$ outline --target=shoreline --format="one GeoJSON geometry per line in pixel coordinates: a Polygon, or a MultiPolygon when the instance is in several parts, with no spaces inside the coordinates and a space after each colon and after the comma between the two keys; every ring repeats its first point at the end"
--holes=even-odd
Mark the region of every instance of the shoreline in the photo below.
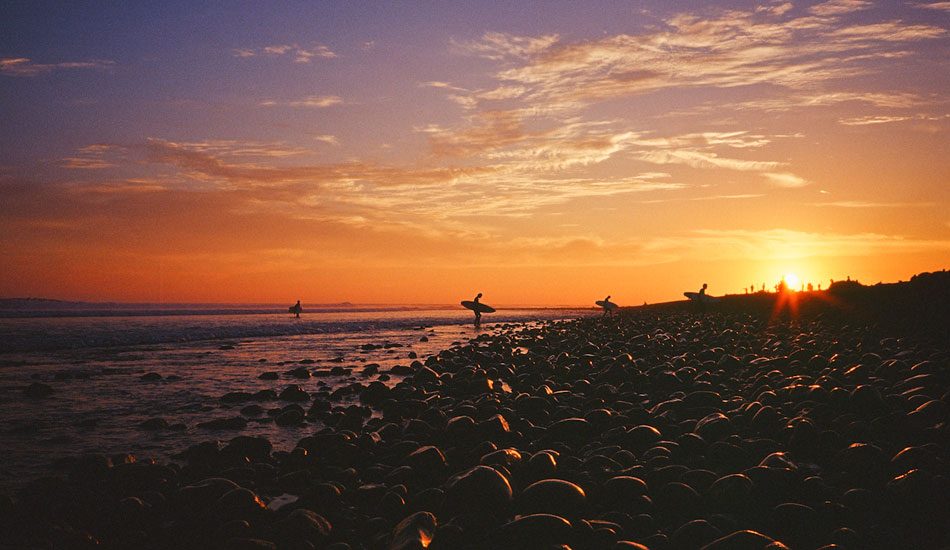
{"type": "Polygon", "coordinates": [[[768,308],[690,312],[678,304],[626,309],[615,318],[549,322],[536,329],[506,329],[413,363],[405,380],[392,388],[378,382],[350,384],[361,405],[341,408],[328,401],[300,402],[328,427],[315,433],[302,433],[296,450],[275,452],[267,439],[244,437],[196,445],[181,455],[183,465],[135,462],[127,456],[76,459],[67,477],[36,480],[2,503],[4,528],[13,542],[35,547],[84,547],[94,539],[106,547],[170,548],[408,548],[417,543],[430,548],[555,548],[732,548],[740,539],[752,549],[777,541],[792,548],[817,548],[827,544],[871,548],[947,545],[950,541],[937,516],[949,503],[948,348],[931,337],[948,329],[940,313],[902,311],[882,319],[878,297],[862,305],[799,309],[799,316],[771,315],[768,308]],[[380,411],[380,417],[365,418],[366,407],[380,411]]]}

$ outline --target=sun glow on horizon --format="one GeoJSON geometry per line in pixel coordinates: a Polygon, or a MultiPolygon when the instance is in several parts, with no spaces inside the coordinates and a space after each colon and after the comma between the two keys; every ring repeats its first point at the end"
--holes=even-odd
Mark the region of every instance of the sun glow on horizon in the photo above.
{"type": "Polygon", "coordinates": [[[795,290],[799,287],[800,283],[800,279],[795,273],[791,272],[786,272],[783,277],[783,279],[791,290],[795,290]]]}

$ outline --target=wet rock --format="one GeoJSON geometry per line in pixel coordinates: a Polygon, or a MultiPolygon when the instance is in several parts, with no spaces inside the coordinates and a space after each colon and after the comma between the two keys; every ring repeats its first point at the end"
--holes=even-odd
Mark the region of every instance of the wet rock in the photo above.
{"type": "Polygon", "coordinates": [[[480,460],[480,464],[494,467],[499,466],[511,471],[520,467],[523,459],[522,454],[516,449],[507,448],[490,452],[482,456],[480,460]]]}
{"type": "Polygon", "coordinates": [[[572,482],[556,479],[549,479],[536,482],[525,488],[516,500],[516,507],[519,513],[524,515],[535,514],[552,514],[558,516],[570,518],[577,518],[582,517],[585,511],[587,502],[586,495],[583,489],[572,482]]]}
{"type": "Polygon", "coordinates": [[[734,432],[731,421],[724,414],[716,412],[706,416],[697,422],[694,431],[706,441],[711,442],[717,441],[726,437],[734,432]]]}
{"type": "Polygon", "coordinates": [[[284,374],[300,379],[309,379],[312,375],[310,370],[305,367],[300,367],[293,369],[286,372],[284,374]]]}
{"type": "Polygon", "coordinates": [[[417,386],[439,382],[440,375],[427,366],[422,366],[412,376],[413,383],[417,385],[417,386]]]}
{"type": "Polygon", "coordinates": [[[893,467],[902,472],[906,472],[913,469],[930,468],[936,466],[938,462],[936,451],[928,446],[910,446],[903,449],[895,455],[890,461],[893,467]]]}
{"type": "Polygon", "coordinates": [[[528,478],[532,480],[537,480],[549,477],[554,474],[557,469],[557,464],[556,455],[552,452],[541,451],[531,456],[526,465],[525,473],[528,478]]]}
{"type": "Polygon", "coordinates": [[[392,541],[387,548],[391,550],[415,550],[427,547],[432,540],[438,523],[435,516],[431,513],[426,511],[419,511],[403,519],[393,530],[392,541]]]}
{"type": "Polygon", "coordinates": [[[238,519],[250,521],[258,519],[265,513],[266,507],[265,503],[252,491],[243,487],[239,487],[231,490],[222,495],[213,505],[213,509],[216,516],[225,520],[233,520],[238,519]]]}
{"type": "Polygon", "coordinates": [[[731,474],[717,479],[709,489],[707,498],[714,510],[720,511],[735,512],[743,510],[753,504],[753,482],[748,476],[741,474],[731,474]]]}
{"type": "Polygon", "coordinates": [[[686,523],[676,529],[670,538],[671,547],[678,550],[691,550],[699,548],[723,536],[720,530],[705,520],[697,519],[686,523]]]}
{"type": "Polygon", "coordinates": [[[652,426],[646,425],[640,425],[629,429],[625,435],[624,442],[630,449],[636,453],[642,452],[651,447],[657,442],[661,440],[662,436],[659,430],[652,426]]]}
{"type": "Polygon", "coordinates": [[[298,426],[304,424],[305,420],[305,415],[303,411],[297,408],[288,408],[287,410],[283,410],[275,419],[275,423],[279,426],[285,427],[288,426],[298,426]]]}
{"type": "Polygon", "coordinates": [[[688,409],[708,409],[719,410],[723,405],[723,400],[720,394],[716,392],[705,390],[700,390],[689,393],[683,397],[682,402],[688,409]]]}
{"type": "Polygon", "coordinates": [[[310,395],[298,385],[292,385],[285,388],[279,395],[279,399],[285,401],[300,402],[310,400],[310,395]]]}
{"type": "Polygon", "coordinates": [[[476,424],[476,428],[483,438],[493,441],[505,438],[510,433],[510,425],[503,415],[496,414],[483,421],[476,424]]]}
{"type": "Polygon", "coordinates": [[[249,401],[254,399],[254,395],[248,392],[238,391],[230,392],[224,395],[220,398],[223,403],[237,403],[249,401]]]}
{"type": "Polygon", "coordinates": [[[817,542],[819,533],[817,527],[820,519],[814,509],[806,505],[795,503],[784,503],[775,507],[772,511],[770,519],[774,533],[793,547],[811,547],[817,542]]]}
{"type": "Polygon", "coordinates": [[[588,436],[593,428],[591,424],[582,418],[573,417],[560,420],[550,425],[546,431],[546,438],[551,441],[570,443],[575,441],[582,440],[588,436]]]}
{"type": "Polygon", "coordinates": [[[715,540],[702,547],[702,550],[788,550],[787,546],[758,532],[749,530],[740,530],[715,540]]]}
{"type": "Polygon", "coordinates": [[[452,513],[463,513],[468,511],[489,513],[501,517],[507,517],[512,501],[512,490],[509,480],[502,474],[494,468],[479,465],[450,477],[445,486],[445,508],[452,513]]]}
{"type": "Polygon", "coordinates": [[[445,435],[450,441],[459,442],[470,441],[475,434],[476,428],[476,424],[473,418],[466,415],[453,417],[447,421],[445,429],[445,435]]]}
{"type": "Polygon", "coordinates": [[[431,476],[440,474],[447,468],[447,461],[440,449],[434,446],[423,446],[411,453],[406,459],[406,464],[412,467],[421,474],[425,474],[431,476]]]}
{"type": "Polygon", "coordinates": [[[304,508],[298,508],[289,513],[286,517],[274,523],[272,528],[273,538],[281,543],[281,548],[290,546],[301,541],[317,546],[323,544],[331,534],[331,524],[322,516],[311,510],[304,508]]]}
{"type": "Polygon", "coordinates": [[[258,378],[262,380],[276,380],[280,377],[279,376],[277,372],[267,371],[269,372],[264,372],[259,375],[258,378]]]}
{"type": "Polygon", "coordinates": [[[141,376],[140,380],[149,382],[153,382],[162,380],[162,376],[158,373],[150,372],[152,373],[147,373],[141,376]]]}
{"type": "Polygon", "coordinates": [[[509,550],[521,549],[528,550],[555,548],[562,548],[573,543],[573,532],[571,523],[564,518],[549,514],[535,514],[520,517],[500,527],[488,535],[493,547],[509,550]]]}
{"type": "Polygon", "coordinates": [[[263,389],[255,392],[252,396],[255,401],[272,401],[277,399],[278,397],[277,393],[273,390],[269,389],[263,389]]]}
{"type": "Polygon", "coordinates": [[[252,461],[260,463],[268,461],[273,447],[270,441],[263,437],[239,436],[231,439],[227,445],[222,449],[221,453],[229,456],[246,457],[252,461]]]}
{"type": "Polygon", "coordinates": [[[232,481],[224,478],[208,478],[183,487],[175,494],[175,502],[182,512],[188,514],[202,514],[216,501],[225,494],[240,487],[232,481]]]}
{"type": "Polygon", "coordinates": [[[947,415],[947,405],[944,401],[938,400],[931,400],[922,404],[907,415],[907,420],[910,425],[919,429],[923,429],[933,427],[941,423],[945,422],[947,415]]]}
{"type": "Polygon", "coordinates": [[[690,517],[695,517],[699,509],[701,501],[700,495],[691,487],[681,482],[670,482],[665,485],[656,493],[654,503],[657,509],[660,513],[672,516],[677,516],[685,518],[690,517]]]}

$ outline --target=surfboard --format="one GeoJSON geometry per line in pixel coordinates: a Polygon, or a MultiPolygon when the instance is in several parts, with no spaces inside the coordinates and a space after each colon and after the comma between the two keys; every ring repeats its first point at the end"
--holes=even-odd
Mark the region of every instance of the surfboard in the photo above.
{"type": "Polygon", "coordinates": [[[603,300],[594,301],[596,305],[609,310],[613,309],[618,307],[618,305],[612,302],[603,300]]]}
{"type": "Polygon", "coordinates": [[[463,307],[476,311],[476,310],[482,313],[490,313],[495,312],[495,309],[485,304],[481,303],[476,303],[472,301],[465,300],[460,302],[463,307]]]}
{"type": "Polygon", "coordinates": [[[695,302],[699,302],[710,303],[719,302],[721,298],[698,293],[699,292],[684,292],[684,296],[695,302]]]}
{"type": "Polygon", "coordinates": [[[290,313],[294,313],[296,314],[302,312],[302,307],[295,305],[289,307],[289,311],[290,313]]]}

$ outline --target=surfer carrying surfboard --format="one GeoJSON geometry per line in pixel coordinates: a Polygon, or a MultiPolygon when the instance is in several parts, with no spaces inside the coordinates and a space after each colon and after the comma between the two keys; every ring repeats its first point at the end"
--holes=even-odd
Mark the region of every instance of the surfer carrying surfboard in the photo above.
{"type": "Polygon", "coordinates": [[[294,305],[289,308],[290,312],[295,314],[295,317],[299,318],[302,310],[302,307],[300,303],[300,300],[298,300],[295,305],[294,305]]]}
{"type": "Polygon", "coordinates": [[[610,302],[610,294],[604,300],[600,301],[596,301],[595,304],[600,306],[604,309],[602,317],[603,318],[612,313],[613,310],[617,308],[617,304],[610,302]]]}
{"type": "Polygon", "coordinates": [[[480,325],[481,313],[491,313],[495,311],[495,309],[485,304],[480,303],[479,301],[483,293],[479,293],[471,302],[466,300],[461,302],[462,306],[473,311],[475,315],[475,325],[476,327],[480,325]]]}
{"type": "Polygon", "coordinates": [[[474,323],[477,327],[480,323],[481,315],[479,300],[482,296],[482,293],[478,293],[476,297],[472,300],[475,306],[473,309],[475,317],[474,323]]]}

